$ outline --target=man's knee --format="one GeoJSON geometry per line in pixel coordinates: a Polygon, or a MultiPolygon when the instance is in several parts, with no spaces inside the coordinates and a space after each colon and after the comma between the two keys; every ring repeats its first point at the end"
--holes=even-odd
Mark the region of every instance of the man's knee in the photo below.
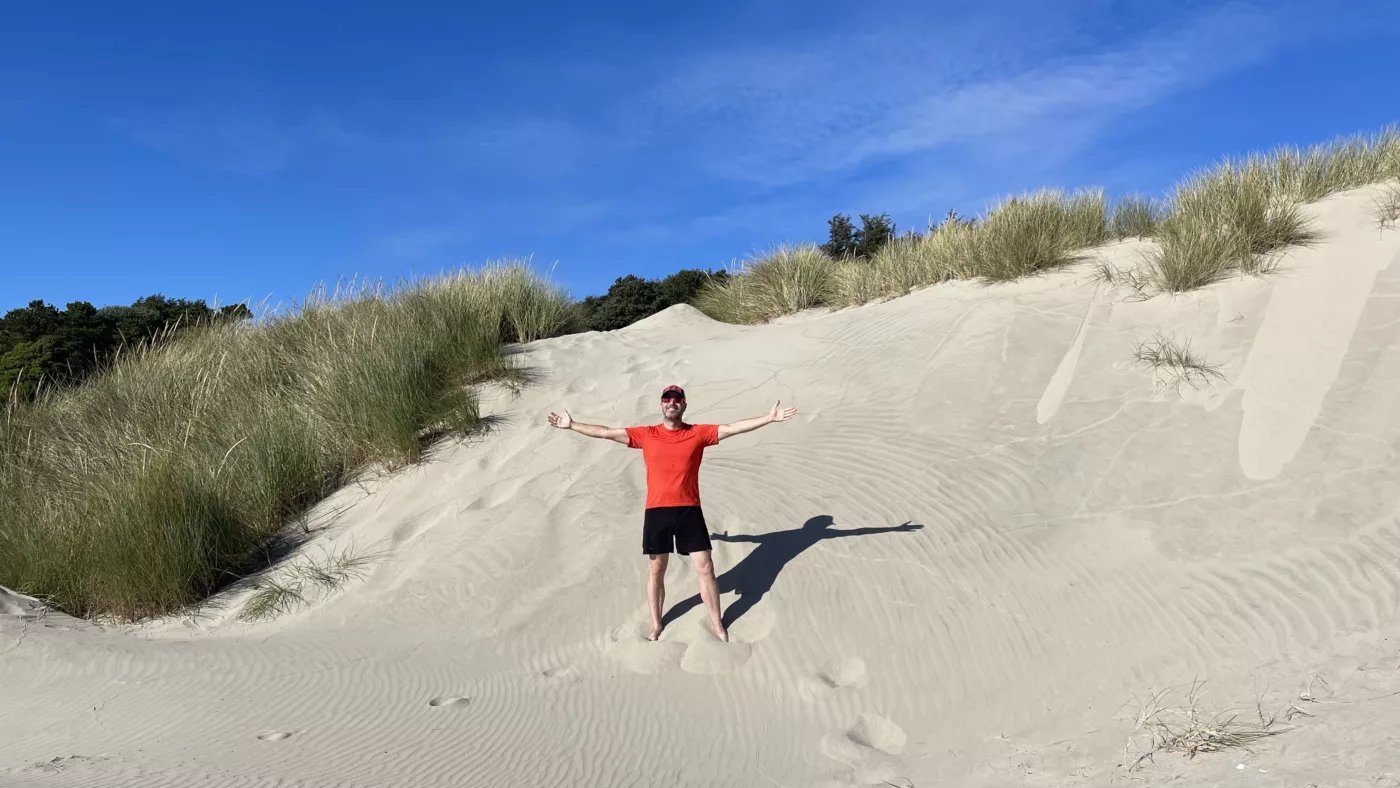
{"type": "Polygon", "coordinates": [[[714,577],[714,569],[712,559],[707,555],[696,555],[693,560],[693,566],[696,573],[703,578],[714,577]]]}
{"type": "Polygon", "coordinates": [[[664,554],[651,556],[649,560],[649,567],[651,575],[656,576],[664,575],[668,564],[668,556],[664,554]]]}

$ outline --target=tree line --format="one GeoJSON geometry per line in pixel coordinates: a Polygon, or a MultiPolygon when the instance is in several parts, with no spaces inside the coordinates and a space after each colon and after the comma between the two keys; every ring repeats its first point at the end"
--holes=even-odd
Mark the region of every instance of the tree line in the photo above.
{"type": "Polygon", "coordinates": [[[11,310],[0,318],[0,401],[13,392],[23,399],[31,399],[42,386],[74,385],[106,364],[122,347],[162,341],[191,326],[215,319],[251,319],[252,311],[242,303],[213,309],[203,300],[171,299],[158,294],[138,299],[129,306],[116,305],[99,308],[86,301],[73,301],[62,309],[37,299],[25,307],[11,310]]]}
{"type": "Polygon", "coordinates": [[[698,269],[684,269],[659,280],[647,279],[630,274],[616,279],[603,296],[587,296],[579,305],[581,322],[587,330],[606,331],[621,328],[675,305],[691,303],[706,283],[712,280],[719,284],[725,283],[730,275],[724,270],[709,271],[698,269]]]}
{"type": "MultiPolygon", "coordinates": [[[[659,280],[647,279],[630,274],[616,279],[604,295],[586,297],[579,305],[581,321],[586,330],[606,331],[621,328],[677,304],[691,303],[704,285],[711,280],[723,285],[730,275],[724,270],[685,269],[659,280]]],[[[884,246],[898,238],[896,226],[886,213],[860,215],[860,226],[856,225],[848,215],[838,213],[828,221],[828,241],[818,247],[829,257],[839,260],[855,260],[870,259],[884,246]]],[[[976,220],[963,218],[951,209],[941,223],[930,223],[929,232],[944,224],[954,223],[971,226],[976,220]]],[[[909,231],[904,237],[918,236],[917,232],[909,231]]]]}

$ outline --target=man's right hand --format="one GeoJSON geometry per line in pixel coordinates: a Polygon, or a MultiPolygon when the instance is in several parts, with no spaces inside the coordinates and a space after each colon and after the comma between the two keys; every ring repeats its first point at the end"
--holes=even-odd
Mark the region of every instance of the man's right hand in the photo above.
{"type": "Polygon", "coordinates": [[[563,409],[562,415],[551,412],[549,416],[549,423],[553,426],[557,428],[566,430],[571,429],[573,422],[571,417],[567,409],[563,409]]]}
{"type": "Polygon", "coordinates": [[[556,428],[572,431],[591,438],[605,439],[614,441],[624,445],[632,445],[627,429],[608,427],[574,421],[566,409],[561,414],[553,413],[549,414],[549,423],[556,428]]]}

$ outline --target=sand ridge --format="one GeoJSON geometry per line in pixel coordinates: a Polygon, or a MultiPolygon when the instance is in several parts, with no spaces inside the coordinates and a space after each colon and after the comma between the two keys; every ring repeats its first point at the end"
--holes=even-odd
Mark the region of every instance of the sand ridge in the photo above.
{"type": "MultiPolygon", "coordinates": [[[[1391,732],[1400,713],[1397,607],[1400,603],[1400,410],[1400,234],[1369,225],[1370,191],[1356,190],[1307,207],[1326,233],[1317,248],[1289,252],[1275,276],[1237,278],[1190,294],[1139,301],[1093,280],[1090,264],[996,287],[954,282],[880,304],[753,327],[723,326],[680,307],[621,331],[561,337],[522,348],[537,381],[518,396],[491,389],[483,406],[499,418],[491,433],[438,449],[425,464],[341,490],[318,511],[322,531],[307,549],[382,549],[366,578],[267,624],[236,620],[246,588],[233,588],[203,612],[134,628],[75,621],[0,592],[0,786],[637,786],[1094,785],[1218,780],[1252,774],[1259,785],[1373,785],[1400,772],[1391,732]],[[655,392],[671,381],[687,386],[693,421],[726,421],[764,413],[776,399],[802,408],[795,418],[709,449],[700,477],[732,641],[722,645],[707,631],[689,563],[674,559],[668,571],[668,625],[659,642],[648,643],[639,529],[644,478],[639,452],[547,428],[545,414],[565,406],[580,420],[617,426],[655,421],[655,392]],[[1122,768],[1133,696],[1202,676],[1220,704],[1297,703],[1314,715],[1250,755],[1170,756],[1130,776],[1122,768]],[[1133,346],[1160,331],[1183,339],[1221,368],[1221,382],[1169,389],[1132,361],[1133,346]]],[[[1135,265],[1141,245],[1119,243],[1094,254],[1120,266],[1135,265]]]]}

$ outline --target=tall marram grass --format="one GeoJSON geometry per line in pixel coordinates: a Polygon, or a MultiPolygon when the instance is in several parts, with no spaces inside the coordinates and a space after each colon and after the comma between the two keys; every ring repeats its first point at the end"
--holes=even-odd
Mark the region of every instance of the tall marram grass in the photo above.
{"type": "Polygon", "coordinates": [[[9,403],[0,425],[0,584],[47,599],[72,614],[132,619],[175,611],[206,596],[262,563],[262,549],[285,525],[358,472],[375,464],[391,465],[415,461],[430,435],[471,430],[481,421],[472,384],[516,374],[502,342],[526,341],[565,332],[573,314],[567,296],[518,262],[385,287],[365,286],[313,296],[299,311],[251,326],[222,322],[191,329],[174,341],[128,353],[80,387],[48,393],[32,404],[9,403]]]}
{"type": "Polygon", "coordinates": [[[708,282],[696,298],[695,306],[715,319],[735,323],[752,323],[763,322],[808,308],[829,304],[834,294],[836,263],[811,243],[792,246],[780,246],[756,258],[745,262],[738,274],[728,280],[733,284],[719,285],[708,282]]]}
{"type": "MultiPolygon", "coordinates": [[[[951,279],[1011,280],[1076,263],[1088,249],[1111,239],[1156,239],[1144,272],[1129,277],[1138,291],[1173,292],[1202,287],[1237,272],[1260,273],[1271,269],[1280,250],[1319,239],[1300,206],[1335,192],[1400,178],[1400,127],[1392,126],[1378,133],[1348,137],[1304,151],[1289,147],[1220,164],[1184,178],[1165,201],[1134,196],[1119,199],[1109,208],[1101,191],[1044,191],[1005,199],[972,225],[952,221],[920,235],[895,239],[869,259],[835,261],[825,258],[815,246],[785,247],[747,262],[726,284],[710,284],[695,305],[718,321],[758,324],[813,305],[841,308],[898,296],[951,279]]],[[[1386,225],[1398,221],[1400,200],[1389,191],[1376,202],[1376,219],[1386,225]]]]}
{"type": "Polygon", "coordinates": [[[977,278],[992,281],[1013,279],[1076,262],[1082,250],[1106,241],[1108,234],[1104,197],[1098,190],[1067,195],[1051,190],[1010,198],[995,206],[976,226],[953,222],[932,229],[924,235],[895,239],[869,259],[833,261],[812,245],[783,247],[749,261],[725,284],[708,284],[695,306],[719,321],[759,324],[798,310],[817,306],[844,307],[895,296],[952,278],[977,278]]]}
{"type": "Polygon", "coordinates": [[[1067,196],[1057,191],[1043,191],[1027,196],[1008,199],[993,208],[971,237],[974,242],[967,249],[972,259],[965,264],[972,275],[990,281],[1007,281],[1077,262],[1083,249],[1101,244],[1107,239],[1106,208],[1103,194],[1098,191],[1086,191],[1067,196]]]}
{"type": "Polygon", "coordinates": [[[1202,287],[1237,272],[1256,273],[1270,270],[1280,249],[1315,242],[1321,236],[1301,211],[1301,205],[1340,191],[1400,177],[1400,128],[1390,127],[1375,135],[1348,137],[1303,151],[1290,146],[1236,160],[1227,159],[1212,168],[1188,176],[1174,191],[1171,211],[1159,231],[1160,249],[1149,258],[1151,280],[1162,291],[1179,292],[1202,287]]]}
{"type": "Polygon", "coordinates": [[[1156,235],[1167,212],[1167,207],[1157,200],[1133,195],[1121,199],[1114,205],[1109,225],[1110,234],[1117,239],[1138,238],[1149,238],[1156,235]]]}

